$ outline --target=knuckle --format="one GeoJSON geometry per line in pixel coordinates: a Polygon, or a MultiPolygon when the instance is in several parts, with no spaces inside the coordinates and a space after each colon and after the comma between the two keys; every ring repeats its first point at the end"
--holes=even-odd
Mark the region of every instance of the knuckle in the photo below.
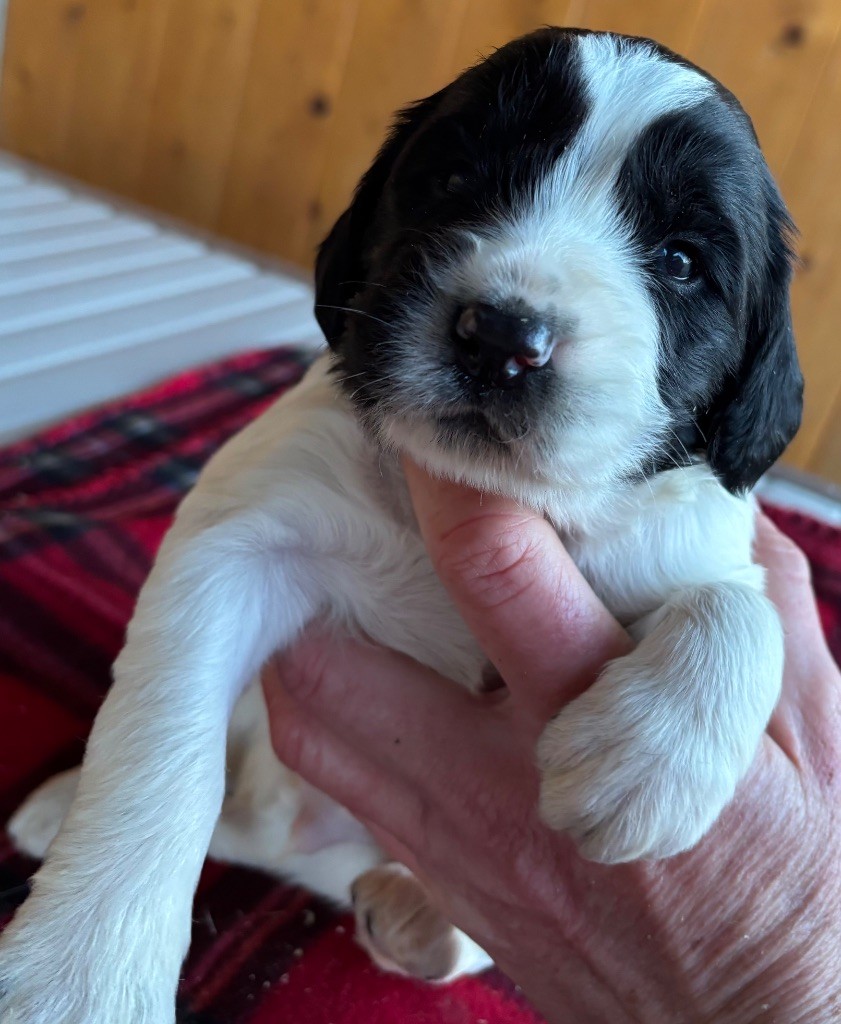
{"type": "Polygon", "coordinates": [[[582,649],[589,643],[590,632],[597,621],[597,613],[601,610],[600,606],[595,606],[588,598],[588,592],[568,579],[565,586],[557,586],[552,594],[552,604],[546,611],[552,621],[564,623],[568,634],[577,636],[582,649]]]}
{"type": "Polygon", "coordinates": [[[464,523],[448,533],[438,546],[436,556],[436,567],[443,581],[461,591],[466,590],[471,598],[487,610],[492,610],[518,598],[530,588],[540,563],[540,545],[529,528],[530,516],[516,517],[508,514],[500,517],[485,517],[478,524],[474,521],[464,523]]]}
{"type": "Polygon", "coordinates": [[[810,587],[812,574],[809,559],[798,545],[781,533],[774,541],[769,562],[771,571],[781,573],[793,584],[810,587]]]}
{"type": "Polygon", "coordinates": [[[327,684],[332,667],[328,644],[310,641],[300,645],[278,663],[277,671],[280,682],[290,695],[303,704],[314,702],[327,684]]]}
{"type": "Polygon", "coordinates": [[[273,748],[277,756],[286,766],[294,771],[298,772],[304,764],[308,748],[307,731],[293,718],[286,718],[283,722],[279,722],[275,719],[270,719],[270,729],[273,748]]]}
{"type": "Polygon", "coordinates": [[[782,546],[782,556],[788,572],[791,577],[805,583],[811,583],[811,564],[808,558],[801,548],[788,538],[785,538],[785,542],[782,546]]]}

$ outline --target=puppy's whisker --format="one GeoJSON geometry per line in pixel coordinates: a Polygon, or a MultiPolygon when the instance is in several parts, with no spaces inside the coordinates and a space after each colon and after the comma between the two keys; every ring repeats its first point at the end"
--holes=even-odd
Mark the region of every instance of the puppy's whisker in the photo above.
{"type": "Polygon", "coordinates": [[[394,287],[381,283],[373,281],[366,281],[349,279],[344,281],[339,282],[340,286],[349,285],[358,285],[366,287],[377,287],[389,291],[397,290],[394,287]]]}
{"type": "MultiPolygon", "coordinates": [[[[691,456],[684,443],[675,430],[670,427],[669,432],[682,450],[687,462],[691,462],[691,456]]],[[[675,466],[679,466],[679,463],[673,459],[675,466]]]]}
{"type": "Polygon", "coordinates": [[[350,307],[320,303],[315,304],[315,309],[329,309],[359,315],[368,318],[385,326],[390,329],[394,329],[394,325],[365,311],[350,307]]]}
{"type": "MultiPolygon", "coordinates": [[[[377,377],[369,382],[365,382],[375,385],[385,381],[396,382],[400,382],[400,376],[395,373],[379,373],[377,377]]],[[[343,383],[361,377],[366,376],[365,371],[345,377],[339,379],[343,383]]],[[[365,390],[366,385],[365,383],[351,393],[350,400],[352,401],[361,393],[365,390]]]]}

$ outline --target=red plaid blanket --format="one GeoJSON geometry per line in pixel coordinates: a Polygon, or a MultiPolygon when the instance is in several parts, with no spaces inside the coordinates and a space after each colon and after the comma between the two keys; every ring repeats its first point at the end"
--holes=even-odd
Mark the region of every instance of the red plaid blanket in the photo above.
{"type": "MultiPolygon", "coordinates": [[[[75,419],[0,454],[0,820],[4,820],[28,792],[53,773],[79,762],[90,722],[108,685],[110,665],[119,648],[136,594],[178,502],[212,452],[301,376],[307,358],[284,350],[245,355],[181,377],[137,396],[75,419]]],[[[380,973],[353,943],[351,922],[305,892],[249,871],[209,864],[203,875],[195,904],[193,942],[181,986],[179,1020],[187,1024],[525,1024],[536,1020],[514,988],[496,972],[436,988],[380,973]]],[[[804,517],[778,511],[771,514],[802,545],[812,561],[824,622],[837,658],[841,653],[841,533],[804,517]]],[[[0,833],[0,924],[23,898],[34,864],[18,856],[0,833]]]]}

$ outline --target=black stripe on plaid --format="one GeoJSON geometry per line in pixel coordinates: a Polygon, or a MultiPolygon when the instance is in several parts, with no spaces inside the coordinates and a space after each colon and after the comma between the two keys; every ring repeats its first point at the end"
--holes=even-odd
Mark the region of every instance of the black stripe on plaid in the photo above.
{"type": "MultiPolygon", "coordinates": [[[[254,365],[245,371],[224,363],[203,373],[192,388],[161,396],[152,395],[144,406],[142,394],[131,408],[118,408],[114,411],[103,410],[101,418],[86,423],[76,432],[56,443],[34,439],[31,448],[7,457],[7,477],[10,460],[15,471],[4,496],[12,498],[96,479],[104,466],[109,471],[175,443],[180,439],[207,431],[217,433],[221,425],[233,419],[225,435],[232,434],[257,413],[256,405],[272,395],[281,393],[300,379],[313,354],[289,349],[280,349],[258,354],[254,365]],[[200,402],[199,409],[189,400],[192,395],[200,402]]],[[[4,460],[0,453],[0,471],[4,460]]]]}
{"type": "Polygon", "coordinates": [[[111,681],[111,666],[118,650],[102,647],[87,640],[74,628],[25,594],[18,591],[0,606],[0,668],[15,678],[23,679],[75,715],[85,718],[93,717],[111,681]]]}

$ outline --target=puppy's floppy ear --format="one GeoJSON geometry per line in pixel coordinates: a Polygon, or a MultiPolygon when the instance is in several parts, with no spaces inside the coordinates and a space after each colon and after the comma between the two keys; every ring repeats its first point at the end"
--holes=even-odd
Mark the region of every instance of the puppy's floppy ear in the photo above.
{"type": "MultiPolygon", "coordinates": [[[[346,306],[354,291],[349,281],[362,281],[360,261],[354,258],[354,254],[359,252],[359,245],[352,235],[352,218],[356,197],[353,204],[342,214],[318,249],[315,267],[315,313],[316,319],[329,345],[333,348],[343,332],[345,316],[337,307],[346,306]]],[[[360,190],[358,186],[356,198],[360,190]]]]}
{"type": "Polygon", "coordinates": [[[376,216],[382,192],[400,153],[413,134],[435,107],[445,90],[411,104],[399,112],[386,139],[370,167],[357,186],[350,206],[341,216],[318,249],[315,270],[315,316],[331,348],[338,344],[344,331],[346,316],[338,307],[349,306],[354,295],[365,286],[367,267],[366,257],[370,239],[370,230],[376,216]]]}
{"type": "Polygon", "coordinates": [[[746,342],[741,363],[710,412],[707,455],[711,467],[727,489],[733,492],[748,491],[782,453],[799,428],[802,411],[803,380],[794,343],[789,296],[793,257],[790,241],[794,229],[787,211],[769,173],[764,171],[763,190],[766,210],[765,251],[761,270],[749,287],[745,320],[746,342]]]}

